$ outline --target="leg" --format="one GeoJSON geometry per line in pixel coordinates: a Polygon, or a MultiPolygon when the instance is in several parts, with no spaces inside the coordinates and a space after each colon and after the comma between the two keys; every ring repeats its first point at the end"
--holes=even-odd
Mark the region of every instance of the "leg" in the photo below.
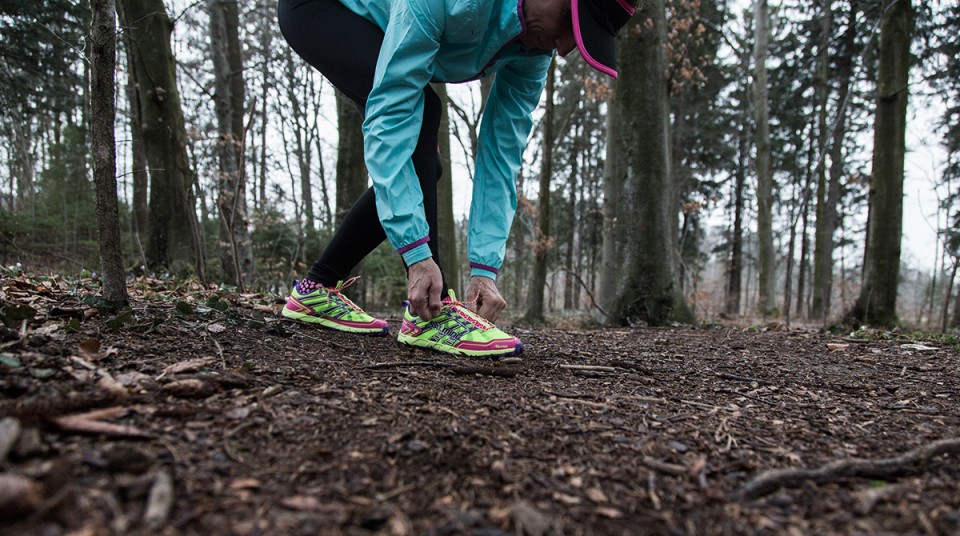
{"type": "MultiPolygon", "coordinates": [[[[336,0],[280,0],[279,17],[282,32],[294,50],[327,78],[363,111],[370,91],[383,34],[377,26],[350,11],[336,0]]],[[[371,187],[355,203],[307,277],[329,286],[347,277],[352,269],[385,238],[376,210],[374,193],[371,187]]],[[[419,139],[412,158],[424,197],[424,205],[430,233],[430,249],[439,265],[439,240],[437,236],[437,185],[441,170],[437,141],[440,118],[440,98],[428,86],[425,90],[425,111],[419,139]]]]}

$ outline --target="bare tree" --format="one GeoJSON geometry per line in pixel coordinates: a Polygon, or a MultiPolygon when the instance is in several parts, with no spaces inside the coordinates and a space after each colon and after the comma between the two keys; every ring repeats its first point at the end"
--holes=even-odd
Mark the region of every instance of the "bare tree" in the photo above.
{"type": "Polygon", "coordinates": [[[210,53],[213,59],[215,87],[214,103],[218,122],[218,139],[215,146],[219,162],[217,207],[219,215],[219,253],[224,280],[241,288],[252,282],[256,275],[252,244],[248,228],[244,158],[245,142],[244,113],[245,86],[243,76],[242,53],[239,36],[239,10],[236,1],[220,0],[209,0],[207,6],[210,18],[210,53]]]}
{"type": "Polygon", "coordinates": [[[776,315],[776,254],[773,241],[773,180],[770,138],[767,63],[770,35],[769,7],[766,0],[756,0],[754,5],[755,21],[754,68],[754,114],[756,127],[755,134],[756,155],[755,162],[757,178],[757,219],[759,255],[759,293],[758,310],[763,316],[776,315]]]}
{"type": "Polygon", "coordinates": [[[879,47],[880,64],[878,74],[873,164],[873,177],[871,185],[868,227],[866,241],[863,284],[857,301],[847,316],[848,321],[884,326],[894,325],[897,321],[896,307],[900,262],[903,208],[903,188],[909,71],[911,64],[910,48],[913,25],[913,8],[911,0],[885,0],[879,47]]]}
{"type": "Polygon", "coordinates": [[[91,0],[92,21],[89,39],[92,71],[90,100],[91,112],[91,141],[93,169],[95,185],[99,252],[102,272],[103,296],[109,306],[117,310],[127,304],[127,294],[121,244],[116,175],[116,151],[114,125],[116,111],[114,98],[116,54],[116,16],[114,0],[91,0]]]}
{"type": "Polygon", "coordinates": [[[669,88],[665,78],[666,64],[663,46],[667,38],[664,0],[642,2],[635,19],[644,22],[621,32],[618,61],[621,73],[608,114],[610,126],[606,167],[605,203],[614,203],[615,211],[605,212],[604,237],[604,264],[601,303],[609,304],[608,323],[619,325],[640,322],[659,326],[674,321],[693,321],[693,317],[682,297],[676,275],[673,228],[677,213],[674,203],[669,144],[669,88]]]}

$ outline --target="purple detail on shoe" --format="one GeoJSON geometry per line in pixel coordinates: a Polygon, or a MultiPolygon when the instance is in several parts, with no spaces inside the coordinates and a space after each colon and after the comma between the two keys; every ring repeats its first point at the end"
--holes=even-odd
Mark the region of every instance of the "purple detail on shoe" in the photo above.
{"type": "Polygon", "coordinates": [[[427,236],[416,241],[412,243],[402,247],[397,250],[399,254],[403,254],[410,250],[411,250],[421,245],[429,242],[430,238],[427,236]]]}
{"type": "Polygon", "coordinates": [[[498,269],[490,266],[474,262],[470,262],[470,267],[485,270],[496,274],[500,273],[498,269]]]}
{"type": "Polygon", "coordinates": [[[323,286],[321,283],[307,279],[303,279],[297,283],[297,291],[302,294],[308,294],[318,289],[323,288],[323,286]]]}

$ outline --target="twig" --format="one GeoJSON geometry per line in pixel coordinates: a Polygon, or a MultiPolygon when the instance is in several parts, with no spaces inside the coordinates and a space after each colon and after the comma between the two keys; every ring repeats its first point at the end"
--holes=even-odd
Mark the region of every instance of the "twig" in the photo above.
{"type": "Polygon", "coordinates": [[[684,466],[660,461],[650,457],[644,456],[641,461],[644,465],[651,469],[660,472],[677,476],[686,476],[688,473],[688,469],[684,466]]]}
{"type": "Polygon", "coordinates": [[[916,448],[896,457],[879,459],[852,458],[832,461],[818,468],[811,469],[799,468],[786,468],[767,470],[749,481],[740,492],[743,497],[749,499],[759,498],[784,487],[796,487],[809,480],[819,484],[835,482],[845,478],[856,477],[876,479],[913,474],[917,472],[917,464],[942,454],[960,454],[960,437],[936,441],[916,448]]]}
{"type": "Polygon", "coordinates": [[[510,378],[516,377],[521,371],[521,370],[515,367],[486,367],[463,366],[451,368],[450,372],[455,375],[466,375],[479,374],[499,377],[510,378]]]}
{"type": "Polygon", "coordinates": [[[766,382],[762,380],[750,377],[742,376],[733,374],[725,373],[721,373],[716,375],[723,379],[734,381],[739,381],[743,382],[752,383],[765,384],[766,382]]]}
{"type": "Polygon", "coordinates": [[[583,365],[578,365],[560,364],[560,368],[564,369],[573,370],[588,371],[611,372],[617,372],[617,369],[615,367],[605,366],[583,365]]]}

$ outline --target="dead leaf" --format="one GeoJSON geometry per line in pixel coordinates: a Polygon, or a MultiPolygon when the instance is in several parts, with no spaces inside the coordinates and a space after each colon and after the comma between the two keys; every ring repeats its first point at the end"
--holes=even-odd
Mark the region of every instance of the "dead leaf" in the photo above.
{"type": "Polygon", "coordinates": [[[207,330],[211,333],[217,334],[225,332],[227,328],[221,324],[217,323],[214,323],[207,326],[207,330]]]}
{"type": "Polygon", "coordinates": [[[608,502],[608,498],[600,488],[594,487],[592,488],[588,488],[585,493],[590,500],[596,503],[601,503],[608,502]]]}
{"type": "Polygon", "coordinates": [[[101,346],[100,340],[90,338],[79,344],[78,349],[80,356],[89,361],[96,361],[102,358],[102,357],[99,353],[101,346]]]}
{"type": "Polygon", "coordinates": [[[53,419],[53,423],[65,431],[84,433],[99,434],[115,437],[142,438],[147,438],[151,437],[149,434],[133,426],[121,425],[105,422],[82,415],[63,416],[53,419]]]}
{"type": "Polygon", "coordinates": [[[850,345],[849,344],[841,343],[827,343],[826,345],[829,350],[834,351],[838,351],[847,349],[850,345]]]}
{"type": "Polygon", "coordinates": [[[322,509],[322,504],[317,498],[310,496],[297,495],[285,498],[281,500],[281,505],[290,509],[301,511],[316,511],[322,509]]]}
{"type": "Polygon", "coordinates": [[[234,490],[244,490],[257,489],[261,487],[262,485],[261,481],[253,478],[240,478],[242,479],[237,479],[232,482],[229,487],[234,490]]]}
{"type": "Polygon", "coordinates": [[[213,357],[206,357],[204,358],[198,358],[176,363],[165,368],[160,376],[161,378],[167,375],[172,375],[181,373],[198,371],[215,363],[216,359],[213,357]]]}
{"type": "Polygon", "coordinates": [[[924,345],[922,344],[908,343],[910,344],[904,344],[900,345],[901,349],[909,350],[924,351],[929,351],[936,350],[939,348],[924,345]]]}
{"type": "Polygon", "coordinates": [[[155,478],[154,482],[150,490],[147,503],[144,514],[144,524],[149,528],[153,530],[159,529],[166,521],[172,508],[173,502],[173,480],[167,470],[159,470],[155,478]]]}
{"type": "Polygon", "coordinates": [[[171,382],[160,388],[164,392],[180,398],[202,398],[210,396],[216,392],[216,386],[209,382],[197,379],[184,379],[171,382]]]}
{"type": "Polygon", "coordinates": [[[609,518],[613,519],[617,519],[622,518],[624,514],[619,510],[615,508],[607,507],[599,507],[595,510],[598,515],[609,518]]]}
{"type": "Polygon", "coordinates": [[[40,486],[32,480],[22,476],[10,474],[0,474],[0,518],[11,519],[21,517],[37,510],[43,502],[40,486]]]}

